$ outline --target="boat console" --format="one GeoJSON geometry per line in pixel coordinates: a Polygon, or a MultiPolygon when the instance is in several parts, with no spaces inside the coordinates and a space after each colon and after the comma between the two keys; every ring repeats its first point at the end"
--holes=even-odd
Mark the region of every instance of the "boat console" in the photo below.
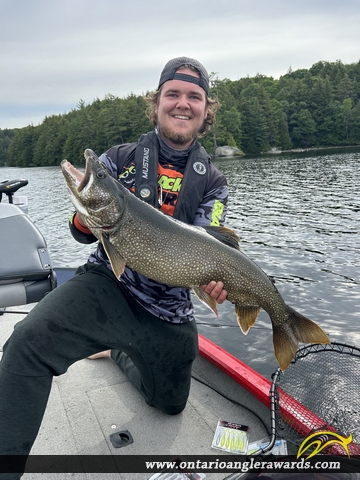
{"type": "Polygon", "coordinates": [[[53,268],[44,237],[23,210],[13,203],[13,195],[18,189],[27,184],[28,180],[16,180],[12,181],[0,182],[0,310],[6,307],[22,305],[39,301],[57,285],[56,275],[53,268]],[[2,192],[8,196],[9,203],[2,202],[2,192]]]}

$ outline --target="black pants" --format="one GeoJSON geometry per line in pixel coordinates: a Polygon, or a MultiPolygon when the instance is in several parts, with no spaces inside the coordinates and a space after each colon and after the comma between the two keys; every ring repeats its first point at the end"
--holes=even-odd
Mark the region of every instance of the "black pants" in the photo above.
{"type": "Polygon", "coordinates": [[[148,313],[125,289],[106,266],[88,264],[80,269],[80,273],[50,293],[20,322],[16,325],[13,333],[5,345],[0,368],[0,455],[27,455],[37,435],[47,403],[53,376],[65,373],[71,364],[90,355],[103,350],[112,349],[112,357],[125,372],[141,392],[147,403],[169,414],[177,414],[184,409],[189,393],[192,363],[198,351],[196,323],[174,324],[163,321],[148,313]]]}

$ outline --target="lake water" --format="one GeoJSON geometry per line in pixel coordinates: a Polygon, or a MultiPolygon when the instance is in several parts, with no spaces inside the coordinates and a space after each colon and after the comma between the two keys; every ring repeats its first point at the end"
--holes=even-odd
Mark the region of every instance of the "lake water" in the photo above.
{"type": "MultiPolygon", "coordinates": [[[[332,340],[360,346],[360,250],[359,246],[360,196],[360,150],[350,151],[338,150],[319,153],[315,152],[217,160],[213,162],[227,175],[230,191],[230,196],[227,226],[235,230],[241,238],[241,249],[269,275],[275,279],[277,287],[287,303],[319,324],[332,340]]],[[[25,177],[30,183],[18,193],[28,197],[29,215],[45,237],[55,266],[75,266],[85,262],[93,247],[82,245],[73,240],[68,230],[67,220],[73,210],[67,195],[64,181],[59,167],[29,168],[6,168],[0,168],[0,181],[25,177]]],[[[219,307],[219,319],[195,299],[196,316],[200,332],[268,378],[278,367],[273,353],[271,323],[267,314],[262,311],[255,325],[245,337],[237,326],[233,305],[227,302],[219,307]]]]}

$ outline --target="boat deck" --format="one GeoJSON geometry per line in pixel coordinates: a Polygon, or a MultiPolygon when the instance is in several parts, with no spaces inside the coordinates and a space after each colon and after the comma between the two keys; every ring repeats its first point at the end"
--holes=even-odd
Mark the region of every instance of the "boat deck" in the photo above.
{"type": "MultiPolygon", "coordinates": [[[[31,453],[39,455],[166,455],[186,457],[188,455],[213,455],[214,460],[224,453],[211,447],[217,423],[220,418],[225,420],[250,426],[250,442],[266,438],[268,434],[259,419],[244,407],[254,410],[270,425],[270,415],[267,407],[257,400],[243,388],[206,360],[199,356],[194,365],[190,398],[184,411],[176,416],[169,416],[147,405],[137,390],[133,387],[111,359],[83,360],[73,365],[66,374],[54,379],[48,406],[37,438],[31,453]],[[115,448],[110,441],[110,435],[116,432],[128,430],[134,439],[133,443],[121,448],[115,448]],[[224,394],[227,398],[197,380],[202,380],[224,394]],[[239,406],[228,399],[234,399],[243,405],[239,406]]],[[[105,478],[103,479],[146,480],[151,473],[114,473],[108,474],[86,473],[55,473],[50,475],[51,480],[62,480],[70,477],[79,480],[105,478]]],[[[26,306],[9,308],[0,318],[0,350],[12,331],[14,324],[23,318],[23,315],[7,313],[11,310],[29,310],[32,306],[26,306]]],[[[238,475],[214,473],[206,473],[206,480],[230,478],[240,478],[240,472],[238,475]]],[[[49,474],[26,473],[22,478],[26,480],[48,478],[49,474]]]]}

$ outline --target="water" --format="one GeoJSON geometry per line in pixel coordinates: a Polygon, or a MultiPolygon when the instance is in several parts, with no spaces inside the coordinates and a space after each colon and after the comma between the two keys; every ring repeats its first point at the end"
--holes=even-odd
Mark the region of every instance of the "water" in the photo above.
{"type": "MultiPolygon", "coordinates": [[[[230,199],[227,225],[241,236],[241,249],[269,275],[275,279],[277,287],[287,303],[322,326],[332,340],[360,346],[360,273],[359,236],[360,204],[360,150],[348,153],[338,152],[297,154],[216,160],[216,165],[227,175],[230,191],[230,199]]],[[[28,196],[30,217],[45,236],[55,266],[76,266],[85,261],[93,247],[82,245],[73,240],[68,230],[68,218],[73,210],[69,201],[60,168],[56,167],[39,168],[0,168],[0,180],[26,178],[30,183],[20,193],[28,196]]],[[[219,319],[195,299],[196,315],[200,332],[268,378],[275,371],[277,364],[273,353],[271,325],[268,315],[262,311],[255,325],[245,337],[236,324],[233,304],[227,302],[219,307],[219,319]]]]}

